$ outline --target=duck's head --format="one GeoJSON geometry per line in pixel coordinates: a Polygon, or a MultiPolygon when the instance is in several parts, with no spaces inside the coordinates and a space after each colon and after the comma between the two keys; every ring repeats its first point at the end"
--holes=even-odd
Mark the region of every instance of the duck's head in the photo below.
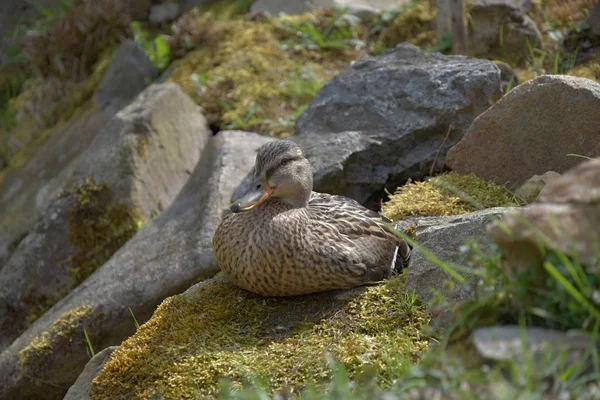
{"type": "Polygon", "coordinates": [[[297,144],[289,140],[267,142],[259,149],[253,171],[253,180],[249,190],[231,205],[231,211],[235,213],[253,210],[269,199],[276,199],[287,203],[294,207],[303,207],[307,205],[313,187],[312,172],[310,164],[297,144]]]}

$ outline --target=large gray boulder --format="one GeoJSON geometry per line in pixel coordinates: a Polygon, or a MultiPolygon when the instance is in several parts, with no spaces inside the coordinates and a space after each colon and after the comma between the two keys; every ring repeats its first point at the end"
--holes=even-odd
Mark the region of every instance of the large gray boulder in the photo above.
{"type": "Polygon", "coordinates": [[[512,90],[492,107],[476,119],[462,140],[449,151],[447,157],[447,165],[454,170],[463,174],[473,173],[487,180],[492,180],[497,183],[518,186],[534,175],[540,175],[548,171],[562,173],[575,166],[582,160],[578,157],[569,156],[569,154],[592,157],[600,155],[600,84],[589,79],[560,75],[546,75],[522,84],[512,90]]]}
{"type": "Polygon", "coordinates": [[[296,122],[296,139],[304,149],[313,166],[316,190],[350,196],[363,203],[377,205],[385,187],[391,191],[405,183],[407,179],[428,174],[438,153],[437,169],[443,164],[446,151],[462,137],[473,120],[500,97],[500,71],[492,62],[461,56],[445,56],[438,53],[425,53],[413,45],[403,44],[376,57],[369,57],[357,62],[327,83],[296,122]]]}
{"type": "Polygon", "coordinates": [[[114,59],[107,69],[95,93],[94,99],[99,108],[109,113],[116,113],[131,102],[142,91],[158,76],[158,72],[143,49],[134,40],[126,40],[120,45],[115,54],[114,59]]]}
{"type": "Polygon", "coordinates": [[[135,329],[129,307],[140,323],[149,318],[157,305],[166,297],[183,291],[195,283],[219,271],[212,249],[212,237],[229,203],[229,199],[235,186],[253,165],[258,148],[270,139],[251,133],[236,131],[224,131],[209,139],[201,158],[183,189],[169,208],[149,222],[110,259],[84,282],[36,321],[0,355],[0,399],[61,398],[73,383],[88,360],[82,328],[86,328],[96,350],[117,344],[132,334],[135,329]],[[68,321],[68,333],[56,334],[57,328],[64,320],[68,321]]]}
{"type": "MultiPolygon", "coordinates": [[[[416,226],[416,241],[438,258],[453,267],[457,265],[463,266],[468,264],[468,255],[460,250],[465,243],[471,241],[475,241],[484,252],[489,252],[493,241],[486,234],[486,229],[490,222],[509,212],[514,211],[514,208],[493,208],[458,216],[442,217],[423,217],[410,220],[410,225],[416,226]]],[[[414,247],[406,278],[407,290],[414,291],[426,302],[430,302],[436,296],[436,292],[441,293],[450,304],[469,298],[473,294],[468,285],[460,285],[446,272],[423,252],[414,247]],[[447,281],[453,281],[454,285],[448,285],[447,281]]],[[[466,274],[461,270],[461,274],[472,288],[477,279],[475,275],[466,274]]],[[[402,228],[406,228],[408,224],[402,223],[402,228]]]]}
{"type": "Polygon", "coordinates": [[[0,273],[0,310],[0,349],[5,348],[25,329],[28,323],[66,294],[112,255],[139,227],[142,221],[170,204],[188,179],[210,134],[205,119],[193,101],[175,84],[165,84],[150,87],[138,97],[136,101],[116,115],[96,137],[79,159],[79,163],[69,178],[60,177],[59,182],[69,181],[78,183],[58,197],[49,190],[47,195],[53,199],[32,230],[19,245],[0,273]],[[94,180],[83,184],[90,175],[94,180]]]}

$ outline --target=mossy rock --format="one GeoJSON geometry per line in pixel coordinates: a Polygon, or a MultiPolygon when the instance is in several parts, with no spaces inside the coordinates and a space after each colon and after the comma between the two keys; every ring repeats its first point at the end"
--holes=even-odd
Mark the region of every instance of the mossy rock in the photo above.
{"type": "Polygon", "coordinates": [[[351,376],[355,377],[366,371],[380,379],[383,385],[390,384],[392,378],[407,369],[427,346],[429,342],[421,333],[428,320],[428,315],[413,295],[404,291],[404,277],[396,277],[379,285],[342,292],[333,292],[286,298],[267,298],[244,291],[219,278],[202,283],[183,294],[168,298],[159,306],[151,320],[120,346],[92,386],[92,398],[96,400],[120,398],[211,398],[217,395],[220,381],[229,380],[235,389],[241,387],[243,382],[256,378],[264,381],[277,392],[297,393],[308,384],[322,385],[330,375],[329,358],[344,364],[351,376]]]}
{"type": "Polygon", "coordinates": [[[3,331],[0,340],[0,346],[6,346],[49,309],[68,294],[98,268],[102,265],[141,228],[145,221],[135,209],[115,199],[107,185],[96,183],[89,178],[84,184],[75,184],[49,206],[30,232],[19,239],[20,244],[14,249],[13,255],[0,275],[0,285],[3,294],[2,300],[8,306],[7,311],[0,317],[0,327],[3,331]]]}
{"type": "Polygon", "coordinates": [[[136,209],[114,199],[108,186],[104,184],[97,184],[90,177],[84,184],[74,184],[65,195],[69,197],[71,206],[66,210],[67,222],[67,243],[73,250],[67,259],[61,261],[67,267],[70,277],[70,281],[62,281],[56,285],[58,291],[51,297],[40,296],[36,301],[30,301],[30,308],[27,318],[27,323],[31,324],[58,301],[76,287],[98,268],[102,265],[138,231],[145,224],[145,220],[136,209]]]}
{"type": "Polygon", "coordinates": [[[422,182],[413,182],[401,187],[390,197],[389,201],[382,204],[382,214],[394,220],[401,220],[411,216],[445,216],[465,214],[481,209],[496,207],[512,207],[521,205],[521,202],[504,187],[480,178],[473,174],[461,175],[455,172],[449,172],[422,182]]]}
{"type": "Polygon", "coordinates": [[[77,329],[82,327],[82,323],[84,319],[91,317],[91,307],[87,306],[81,306],[62,315],[52,324],[50,328],[43,332],[32,340],[29,345],[23,348],[19,353],[20,358],[21,374],[32,377],[41,375],[46,366],[46,360],[57,348],[61,342],[72,342],[77,329]]]}
{"type": "Polygon", "coordinates": [[[74,206],[67,211],[68,219],[68,244],[77,249],[70,259],[70,270],[73,276],[70,288],[74,288],[111,257],[122,246],[142,228],[145,223],[144,219],[137,210],[121,202],[114,200],[107,184],[96,184],[91,177],[83,184],[74,184],[70,191],[74,199],[74,206]]]}
{"type": "MultiPolygon", "coordinates": [[[[46,329],[41,332],[19,351],[17,368],[20,372],[19,381],[23,382],[16,398],[61,398],[80,372],[80,365],[88,360],[90,356],[84,333],[84,329],[89,332],[96,329],[97,320],[99,315],[93,313],[91,307],[87,305],[81,305],[62,314],[46,329]],[[43,392],[38,385],[44,386],[43,392]],[[60,370],[60,374],[55,373],[60,370]]],[[[13,393],[7,398],[15,398],[13,393]]]]}

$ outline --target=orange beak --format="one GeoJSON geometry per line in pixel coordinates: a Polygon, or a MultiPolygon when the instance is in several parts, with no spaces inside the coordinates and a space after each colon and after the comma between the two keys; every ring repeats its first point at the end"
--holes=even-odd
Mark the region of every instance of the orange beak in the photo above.
{"type": "Polygon", "coordinates": [[[270,197],[274,193],[274,189],[265,183],[262,187],[263,189],[254,191],[250,191],[245,194],[239,199],[234,202],[230,207],[231,211],[234,213],[250,211],[257,207],[270,197]]]}

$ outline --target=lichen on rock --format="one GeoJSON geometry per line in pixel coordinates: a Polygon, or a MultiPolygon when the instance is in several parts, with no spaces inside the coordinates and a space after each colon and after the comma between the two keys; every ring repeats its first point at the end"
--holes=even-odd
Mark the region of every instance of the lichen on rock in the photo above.
{"type": "Polygon", "coordinates": [[[74,197],[75,203],[73,207],[68,210],[68,243],[77,249],[70,259],[71,265],[70,270],[73,276],[71,287],[75,287],[106,261],[142,227],[145,221],[138,211],[128,205],[113,200],[108,185],[104,184],[96,184],[91,176],[84,184],[75,184],[70,190],[74,197]]]}
{"type": "Polygon", "coordinates": [[[434,177],[422,182],[413,182],[401,187],[390,197],[389,201],[382,204],[382,214],[394,220],[400,220],[410,216],[444,216],[464,214],[485,208],[519,206],[520,202],[503,187],[491,182],[487,182],[473,174],[463,175],[453,172],[434,177]]]}
{"type": "Polygon", "coordinates": [[[60,351],[64,343],[71,343],[75,335],[80,333],[77,328],[82,327],[84,320],[90,318],[92,314],[90,306],[83,305],[63,314],[46,330],[32,340],[29,345],[23,348],[19,353],[21,374],[33,378],[43,374],[45,368],[47,367],[46,362],[47,358],[55,351],[60,351]]]}
{"type": "Polygon", "coordinates": [[[107,184],[97,184],[91,177],[81,184],[74,184],[65,195],[71,196],[73,205],[66,211],[68,224],[67,231],[67,242],[73,249],[72,255],[65,261],[72,279],[51,297],[40,296],[29,304],[30,309],[27,315],[27,323],[31,324],[74,288],[82,282],[92,273],[101,266],[139,230],[146,222],[137,210],[123,203],[114,200],[107,184]]]}
{"type": "Polygon", "coordinates": [[[429,317],[414,296],[404,290],[404,278],[398,277],[377,286],[372,286],[344,298],[329,293],[287,298],[266,298],[241,290],[222,280],[214,280],[180,295],[166,299],[158,308],[151,320],[120,346],[92,386],[92,399],[145,398],[154,395],[166,398],[203,398],[215,396],[221,379],[232,381],[233,387],[240,387],[244,381],[254,378],[265,380],[273,390],[297,393],[309,383],[320,385],[329,377],[328,356],[344,364],[352,377],[369,369],[384,381],[390,381],[394,375],[407,369],[427,346],[428,341],[421,333],[429,317]]]}

